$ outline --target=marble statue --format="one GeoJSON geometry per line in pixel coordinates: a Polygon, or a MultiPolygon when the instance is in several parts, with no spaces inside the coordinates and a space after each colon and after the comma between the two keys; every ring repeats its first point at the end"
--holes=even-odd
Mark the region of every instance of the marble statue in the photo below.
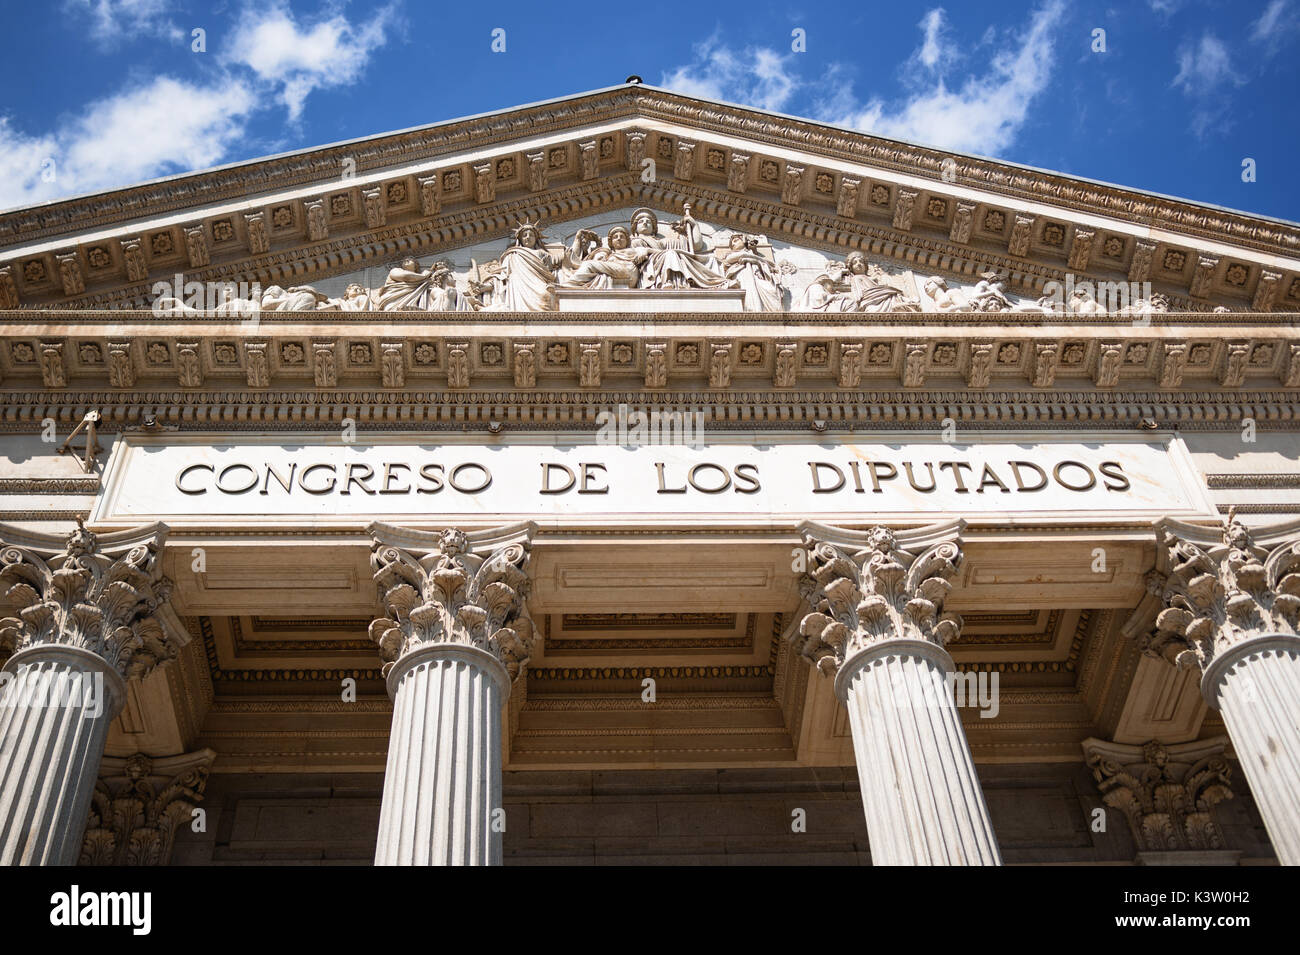
{"type": "Polygon", "coordinates": [[[831,263],[825,272],[814,279],[805,290],[796,306],[798,310],[833,312],[920,312],[920,303],[887,281],[887,274],[878,266],[868,264],[864,254],[858,251],[848,253],[843,263],[831,263]]]}
{"type": "Polygon", "coordinates": [[[421,270],[418,261],[408,257],[390,271],[383,285],[373,293],[371,307],[376,310],[397,311],[471,311],[472,305],[457,289],[450,264],[444,261],[437,262],[426,270],[421,270]]]}
{"type": "Polygon", "coordinates": [[[644,245],[632,247],[630,229],[619,224],[609,230],[603,246],[594,232],[584,229],[579,231],[575,237],[571,257],[578,262],[577,268],[566,271],[559,284],[563,287],[605,290],[617,287],[635,288],[638,284],[641,266],[649,256],[649,249],[644,245]]]}
{"type": "Polygon", "coordinates": [[[738,232],[731,235],[727,251],[721,255],[721,267],[726,278],[744,290],[744,307],[746,311],[782,311],[782,291],[777,283],[772,264],[757,253],[758,239],[738,232]]]}
{"type": "Polygon", "coordinates": [[[483,305],[486,310],[525,311],[548,311],[557,309],[555,290],[558,270],[566,263],[567,256],[555,256],[546,250],[538,224],[525,221],[517,227],[511,244],[497,261],[497,268],[494,272],[494,296],[490,305],[483,305]]]}
{"type": "Polygon", "coordinates": [[[646,249],[648,254],[641,268],[638,287],[653,289],[675,289],[690,288],[709,289],[736,287],[721,272],[721,268],[703,238],[698,224],[691,216],[689,202],[684,207],[683,218],[671,224],[669,235],[660,236],[657,217],[653,210],[642,208],[632,213],[632,247],[646,249]]]}

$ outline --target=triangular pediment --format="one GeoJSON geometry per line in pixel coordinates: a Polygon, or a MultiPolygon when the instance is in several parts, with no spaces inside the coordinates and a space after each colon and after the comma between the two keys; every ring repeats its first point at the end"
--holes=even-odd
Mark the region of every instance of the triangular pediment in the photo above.
{"type": "MultiPolygon", "coordinates": [[[[630,85],[173,178],[117,191],[0,214],[0,308],[144,308],[156,298],[155,286],[182,274],[185,281],[332,286],[360,274],[378,275],[409,254],[426,263],[504,247],[518,220],[538,220],[551,238],[562,238],[581,222],[602,222],[644,205],[671,221],[691,202],[695,218],[719,233],[742,231],[779,247],[839,260],[856,250],[894,275],[939,276],[957,290],[996,275],[1011,303],[1033,303],[1053,281],[1146,283],[1176,311],[1300,310],[1300,226],[898,142],[802,120],[692,98],[645,86],[630,85]]],[[[787,309],[800,289],[786,286],[787,309]]]]}

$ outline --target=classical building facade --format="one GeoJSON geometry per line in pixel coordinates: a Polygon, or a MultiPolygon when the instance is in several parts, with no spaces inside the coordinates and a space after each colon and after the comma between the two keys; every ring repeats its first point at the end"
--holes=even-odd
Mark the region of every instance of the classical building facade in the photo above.
{"type": "Polygon", "coordinates": [[[1300,226],[628,85],[0,214],[0,859],[9,864],[868,862],[877,864],[1130,863],[1264,864],[1300,862],[1300,436],[1300,226]]]}

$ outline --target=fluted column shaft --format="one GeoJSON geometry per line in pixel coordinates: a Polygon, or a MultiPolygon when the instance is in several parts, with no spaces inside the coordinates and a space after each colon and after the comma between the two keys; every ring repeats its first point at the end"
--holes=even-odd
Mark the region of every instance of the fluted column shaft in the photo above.
{"type": "Polygon", "coordinates": [[[1207,668],[1201,688],[1209,704],[1218,708],[1281,865],[1300,865],[1300,636],[1278,634],[1262,634],[1237,644],[1207,668]]]}
{"type": "Polygon", "coordinates": [[[499,865],[502,861],[501,827],[493,825],[495,812],[501,809],[501,706],[510,683],[505,668],[493,655],[469,646],[439,644],[423,646],[397,661],[388,678],[394,709],[375,863],[379,865],[499,865]]]}
{"type": "Polygon", "coordinates": [[[2,669],[12,677],[0,693],[0,865],[75,865],[78,861],[89,810],[109,728],[125,697],[122,677],[95,654],[72,647],[40,646],[15,654],[2,669]]]}
{"type": "Polygon", "coordinates": [[[1001,865],[997,843],[947,677],[954,665],[944,646],[960,634],[961,618],[942,609],[962,559],[960,535],[965,523],[958,521],[898,532],[879,525],[864,532],[805,522],[800,526],[807,549],[808,572],[801,581],[800,591],[810,609],[798,625],[797,650],[825,675],[835,674],[835,692],[849,716],[873,863],[881,865],[1001,865]]]}
{"type": "Polygon", "coordinates": [[[1280,862],[1300,866],[1300,520],[1247,529],[1230,509],[1226,525],[1206,528],[1166,518],[1157,525],[1157,569],[1148,578],[1148,592],[1161,606],[1152,632],[1137,631],[1139,647],[1150,655],[1163,657],[1178,665],[1196,665],[1202,670],[1201,692],[1210,706],[1219,710],[1280,862]]]}
{"type": "Polygon", "coordinates": [[[836,680],[836,689],[848,712],[874,865],[1001,865],[1001,860],[967,741],[946,678],[953,665],[946,650],[924,641],[894,640],[878,644],[847,661],[836,680]]]}

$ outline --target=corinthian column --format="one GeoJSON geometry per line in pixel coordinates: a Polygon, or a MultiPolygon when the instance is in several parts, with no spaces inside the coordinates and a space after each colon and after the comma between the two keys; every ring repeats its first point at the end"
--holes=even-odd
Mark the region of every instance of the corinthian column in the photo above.
{"type": "Polygon", "coordinates": [[[0,526],[0,586],[13,615],[0,620],[0,655],[9,655],[0,672],[0,864],[76,864],[109,728],[124,702],[126,679],[146,674],[158,663],[174,656],[177,650],[156,620],[155,611],[170,595],[170,582],[160,576],[159,555],[167,529],[160,524],[98,537],[79,526],[64,540],[0,526]]]}
{"type": "Polygon", "coordinates": [[[370,525],[373,542],[371,561],[386,617],[373,621],[369,635],[377,642],[394,710],[381,809],[376,865],[501,865],[504,813],[501,800],[502,709],[511,685],[527,664],[530,648],[525,610],[529,582],[526,570],[533,524],[524,523],[470,534],[449,528],[437,533],[406,530],[383,524],[370,525]]]}
{"type": "Polygon", "coordinates": [[[959,634],[961,618],[941,611],[961,556],[959,536],[965,522],[959,521],[896,533],[878,526],[863,534],[808,522],[801,525],[810,562],[802,593],[814,610],[803,618],[799,630],[799,649],[822,673],[834,676],[836,693],[848,712],[874,864],[883,865],[1001,865],[996,841],[948,680],[954,665],[944,646],[959,634]]]}
{"type": "Polygon", "coordinates": [[[1150,655],[1162,656],[1180,666],[1198,666],[1202,673],[1201,690],[1208,704],[1219,710],[1281,864],[1300,865],[1300,630],[1300,521],[1249,531],[1230,514],[1225,528],[1205,528],[1172,520],[1160,522],[1157,572],[1148,583],[1164,608],[1156,619],[1155,631],[1139,635],[1139,646],[1150,655]]]}

